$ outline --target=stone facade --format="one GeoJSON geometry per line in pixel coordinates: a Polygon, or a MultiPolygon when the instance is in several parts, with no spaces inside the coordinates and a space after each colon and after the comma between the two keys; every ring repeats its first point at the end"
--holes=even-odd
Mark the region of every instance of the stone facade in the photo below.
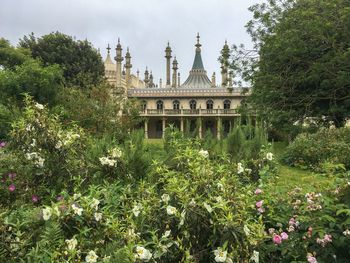
{"type": "MultiPolygon", "coordinates": [[[[249,92],[241,92],[244,90],[232,87],[232,79],[225,65],[227,63],[222,63],[221,71],[222,79],[221,85],[216,85],[216,81],[215,72],[210,81],[204,68],[201,56],[201,46],[198,34],[197,39],[194,62],[188,77],[185,82],[181,85],[178,71],[178,66],[176,58],[171,62],[171,49],[169,43],[165,50],[166,66],[166,78],[164,87],[160,79],[159,86],[154,84],[153,75],[146,69],[143,80],[141,81],[138,70],[136,76],[131,73],[131,57],[128,49],[125,57],[126,61],[124,67],[127,70],[122,70],[122,64],[123,58],[121,55],[122,50],[119,40],[116,50],[115,65],[110,56],[110,47],[107,48],[108,52],[105,62],[106,79],[113,85],[124,89],[126,95],[130,98],[136,98],[141,102],[140,115],[145,118],[142,127],[144,129],[146,138],[163,138],[166,126],[171,125],[177,127],[180,131],[198,132],[199,137],[204,136],[206,132],[210,131],[214,136],[220,138],[230,131],[239,115],[237,109],[249,92]],[[171,75],[171,63],[173,71],[171,75]]],[[[225,41],[224,49],[229,47],[225,41]]]]}

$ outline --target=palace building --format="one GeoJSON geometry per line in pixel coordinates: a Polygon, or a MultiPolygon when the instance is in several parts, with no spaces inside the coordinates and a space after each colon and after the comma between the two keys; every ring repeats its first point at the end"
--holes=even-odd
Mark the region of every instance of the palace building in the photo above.
{"type": "MultiPolygon", "coordinates": [[[[146,68],[143,79],[140,78],[140,73],[137,69],[136,75],[132,74],[131,70],[132,66],[130,53],[128,48],[125,57],[125,63],[122,67],[123,58],[122,53],[122,48],[119,39],[116,49],[115,63],[111,60],[109,44],[107,48],[108,53],[105,62],[105,74],[108,82],[117,87],[124,89],[128,98],[137,98],[141,103],[140,115],[144,118],[143,127],[146,138],[162,138],[166,127],[171,124],[183,131],[198,132],[199,137],[203,137],[208,130],[219,139],[227,134],[233,126],[234,122],[238,119],[240,115],[237,111],[237,107],[242,103],[248,92],[243,93],[243,89],[232,86],[232,74],[228,73],[227,63],[222,60],[221,71],[221,84],[217,86],[215,73],[214,72],[210,80],[204,67],[201,55],[201,47],[199,34],[197,37],[197,42],[195,45],[195,53],[193,65],[185,82],[180,83],[180,73],[178,73],[178,63],[175,56],[171,62],[172,56],[172,50],[169,43],[165,50],[166,66],[166,80],[164,86],[160,78],[159,85],[155,84],[152,73],[146,68]]],[[[226,41],[223,50],[229,50],[226,41]]]]}

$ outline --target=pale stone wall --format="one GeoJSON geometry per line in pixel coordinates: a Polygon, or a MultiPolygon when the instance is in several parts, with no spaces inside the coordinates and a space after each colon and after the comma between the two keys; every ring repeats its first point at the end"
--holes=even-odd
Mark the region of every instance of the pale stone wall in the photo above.
{"type": "Polygon", "coordinates": [[[197,109],[201,108],[202,109],[206,109],[206,103],[209,99],[213,101],[214,102],[213,107],[213,109],[224,109],[224,101],[227,100],[231,101],[231,107],[229,108],[233,109],[237,108],[240,104],[241,100],[240,98],[190,98],[174,98],[168,99],[170,98],[158,99],[151,99],[145,98],[144,101],[146,101],[147,105],[146,109],[157,109],[157,105],[156,104],[158,100],[164,101],[163,102],[163,108],[166,109],[173,109],[173,101],[177,99],[180,103],[180,109],[190,109],[190,102],[192,99],[196,101],[197,105],[197,109]]]}

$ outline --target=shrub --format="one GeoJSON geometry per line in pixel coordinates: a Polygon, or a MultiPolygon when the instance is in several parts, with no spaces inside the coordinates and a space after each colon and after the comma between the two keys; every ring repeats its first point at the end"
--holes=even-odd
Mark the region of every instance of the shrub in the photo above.
{"type": "Polygon", "coordinates": [[[312,134],[307,134],[305,133],[301,134],[288,146],[286,151],[282,158],[285,163],[294,166],[298,166],[304,168],[313,168],[317,169],[322,163],[327,162],[338,164],[340,163],[345,165],[345,167],[350,168],[350,128],[340,128],[338,129],[322,129],[316,133],[312,134]]]}

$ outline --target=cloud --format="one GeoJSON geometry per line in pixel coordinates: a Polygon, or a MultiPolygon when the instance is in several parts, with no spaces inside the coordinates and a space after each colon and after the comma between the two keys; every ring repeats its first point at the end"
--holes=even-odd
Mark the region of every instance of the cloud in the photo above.
{"type": "Polygon", "coordinates": [[[160,78],[165,78],[165,65],[164,50],[169,40],[174,53],[177,57],[183,82],[187,76],[193,62],[195,38],[197,31],[201,36],[203,62],[209,76],[215,71],[219,77],[220,70],[217,58],[226,38],[230,44],[244,43],[250,46],[250,38],[246,32],[244,26],[252,16],[247,8],[253,4],[262,0],[129,0],[16,0],[2,0],[0,14],[0,36],[10,40],[12,44],[16,44],[20,38],[32,32],[39,36],[55,31],[59,31],[74,36],[78,39],[88,39],[95,47],[100,48],[104,57],[106,53],[105,48],[109,42],[114,49],[118,37],[120,37],[124,50],[129,46],[132,58],[133,71],[139,68],[142,73],[146,66],[153,71],[156,81],[160,78]]]}

